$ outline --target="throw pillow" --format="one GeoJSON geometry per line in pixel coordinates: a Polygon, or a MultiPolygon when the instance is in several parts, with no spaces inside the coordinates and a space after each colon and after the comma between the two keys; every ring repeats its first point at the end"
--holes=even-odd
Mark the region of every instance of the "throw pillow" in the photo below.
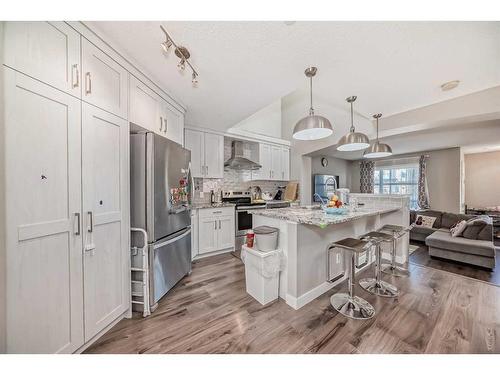
{"type": "Polygon", "coordinates": [[[488,241],[492,241],[493,233],[492,229],[493,229],[492,225],[486,225],[479,233],[477,237],[478,240],[488,241]]]}
{"type": "Polygon", "coordinates": [[[486,225],[484,222],[476,222],[472,224],[468,222],[465,229],[462,234],[464,238],[476,240],[478,236],[478,235],[486,225]]]}
{"type": "Polygon", "coordinates": [[[460,236],[467,227],[467,222],[464,220],[462,220],[449,229],[452,237],[456,237],[460,236]]]}
{"type": "Polygon", "coordinates": [[[416,222],[415,220],[415,225],[418,226],[428,228],[432,228],[434,223],[436,219],[436,217],[427,216],[423,215],[417,215],[416,222]]]}

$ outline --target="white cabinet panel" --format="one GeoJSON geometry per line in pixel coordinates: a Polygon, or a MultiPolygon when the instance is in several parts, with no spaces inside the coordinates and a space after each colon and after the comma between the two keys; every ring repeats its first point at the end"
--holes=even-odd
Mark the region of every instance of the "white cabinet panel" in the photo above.
{"type": "Polygon", "coordinates": [[[127,118],[128,106],[128,72],[102,51],[86,39],[82,37],[82,98],[87,102],[123,118],[127,118]]]}
{"type": "Polygon", "coordinates": [[[269,144],[259,143],[259,163],[262,167],[258,170],[252,172],[252,180],[271,180],[271,167],[272,169],[271,160],[271,147],[269,144]]]}
{"type": "Polygon", "coordinates": [[[204,147],[204,133],[187,129],[185,131],[185,148],[191,151],[191,168],[192,176],[198,178],[204,177],[204,154],[205,156],[204,147]]]}
{"type": "Polygon", "coordinates": [[[151,131],[160,132],[160,126],[163,127],[163,124],[160,123],[160,116],[159,112],[160,102],[160,98],[148,87],[131,75],[129,84],[130,94],[129,117],[129,121],[151,131]]]}
{"type": "Polygon", "coordinates": [[[80,35],[64,22],[4,22],[4,64],[67,93],[80,97],[81,84],[80,53],[80,35]]]}
{"type": "Polygon", "coordinates": [[[281,180],[285,181],[289,181],[290,177],[290,148],[286,147],[282,147],[282,162],[281,167],[282,169],[281,180]]]}
{"type": "Polygon", "coordinates": [[[12,353],[71,353],[83,344],[82,243],[78,217],[81,213],[80,100],[10,69],[4,67],[5,103],[5,180],[7,228],[6,232],[7,250],[7,352],[12,353]]]}
{"type": "Polygon", "coordinates": [[[282,178],[282,150],[280,146],[271,146],[271,179],[274,180],[281,180],[282,178]]]}
{"type": "Polygon", "coordinates": [[[161,100],[161,119],[163,123],[162,135],[169,139],[182,145],[183,145],[184,121],[184,117],[182,113],[178,111],[165,101],[161,100]]]}
{"type": "Polygon", "coordinates": [[[217,232],[218,240],[218,249],[224,249],[234,247],[235,241],[235,226],[234,219],[235,219],[234,215],[222,216],[217,218],[218,224],[218,234],[217,232]]]}
{"type": "Polygon", "coordinates": [[[205,153],[205,177],[210,178],[223,178],[224,170],[224,137],[221,135],[210,133],[205,133],[205,145],[204,149],[205,153]]]}
{"type": "Polygon", "coordinates": [[[207,253],[218,250],[217,247],[217,220],[213,217],[200,217],[199,222],[199,226],[198,230],[199,236],[199,240],[198,253],[201,254],[207,253]]]}
{"type": "Polygon", "coordinates": [[[127,214],[128,186],[128,137],[129,131],[128,122],[84,102],[82,117],[82,173],[84,225],[84,276],[85,338],[88,340],[127,310],[129,306],[128,283],[128,227],[127,214]]]}

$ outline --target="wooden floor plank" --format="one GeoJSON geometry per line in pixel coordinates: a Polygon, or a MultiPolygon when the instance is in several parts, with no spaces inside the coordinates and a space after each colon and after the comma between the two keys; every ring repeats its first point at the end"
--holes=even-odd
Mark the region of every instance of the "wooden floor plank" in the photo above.
{"type": "MultiPolygon", "coordinates": [[[[336,287],[300,309],[296,311],[280,299],[263,307],[245,292],[244,265],[228,253],[194,262],[192,274],[185,278],[161,300],[156,311],[146,319],[136,315],[119,323],[88,349],[86,353],[459,353],[500,353],[500,287],[455,275],[438,269],[412,265],[410,278],[397,278],[384,275],[384,279],[401,289],[397,299],[386,299],[369,294],[357,286],[356,293],[374,305],[377,315],[372,319],[364,321],[351,320],[338,313],[329,304],[330,295],[345,289],[345,283],[336,287]]],[[[360,277],[370,276],[374,272],[372,268],[363,272],[360,277]]]]}

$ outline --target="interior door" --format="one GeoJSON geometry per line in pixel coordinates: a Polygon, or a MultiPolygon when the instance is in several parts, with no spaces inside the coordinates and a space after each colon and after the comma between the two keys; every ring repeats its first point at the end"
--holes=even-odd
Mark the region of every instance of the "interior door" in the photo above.
{"type": "Polygon", "coordinates": [[[7,352],[12,353],[71,353],[84,344],[83,324],[82,245],[81,226],[81,199],[80,100],[3,66],[5,90],[5,143],[5,177],[7,226],[6,234],[7,250],[7,278],[7,352]]]}
{"type": "Polygon", "coordinates": [[[223,178],[224,170],[224,138],[223,136],[211,133],[205,133],[205,169],[205,177],[212,178],[223,178]]]}
{"type": "Polygon", "coordinates": [[[80,98],[81,77],[80,58],[80,36],[77,32],[64,22],[46,22],[37,21],[33,22],[4,22],[4,64],[52,86],[80,98]]]}
{"type": "Polygon", "coordinates": [[[159,98],[152,90],[134,77],[135,76],[130,75],[130,82],[129,86],[130,90],[130,112],[129,121],[151,131],[158,132],[160,131],[159,98]]]}
{"type": "Polygon", "coordinates": [[[217,243],[217,235],[218,225],[217,220],[213,217],[200,217],[199,220],[199,254],[202,254],[218,250],[217,243]]]}
{"type": "Polygon", "coordinates": [[[102,51],[86,39],[82,37],[82,99],[100,108],[119,116],[123,118],[127,118],[128,102],[128,72],[102,51]]]}
{"type": "Polygon", "coordinates": [[[191,151],[191,168],[192,176],[196,178],[203,177],[204,169],[204,133],[187,129],[185,131],[185,147],[191,151]]]}
{"type": "Polygon", "coordinates": [[[85,337],[87,341],[129,308],[129,293],[130,277],[128,269],[129,259],[128,187],[129,173],[128,143],[129,129],[128,122],[86,103],[83,103],[82,122],[82,173],[84,228],[84,275],[85,337]]]}
{"type": "Polygon", "coordinates": [[[218,223],[218,245],[219,249],[224,249],[234,247],[235,237],[234,215],[229,215],[225,216],[221,216],[217,219],[218,223]]]}

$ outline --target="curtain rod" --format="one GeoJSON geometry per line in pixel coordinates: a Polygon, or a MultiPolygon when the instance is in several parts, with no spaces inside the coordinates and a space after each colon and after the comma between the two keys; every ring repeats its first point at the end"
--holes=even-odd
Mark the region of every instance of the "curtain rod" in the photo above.
{"type": "MultiPolygon", "coordinates": [[[[430,155],[428,154],[422,154],[424,155],[412,156],[397,158],[391,158],[375,160],[371,160],[372,161],[376,162],[389,161],[405,160],[410,159],[418,159],[422,156],[427,157],[425,158],[430,158],[430,155]]],[[[364,161],[370,161],[370,160],[364,159],[359,161],[361,162],[360,163],[364,161]]]]}

